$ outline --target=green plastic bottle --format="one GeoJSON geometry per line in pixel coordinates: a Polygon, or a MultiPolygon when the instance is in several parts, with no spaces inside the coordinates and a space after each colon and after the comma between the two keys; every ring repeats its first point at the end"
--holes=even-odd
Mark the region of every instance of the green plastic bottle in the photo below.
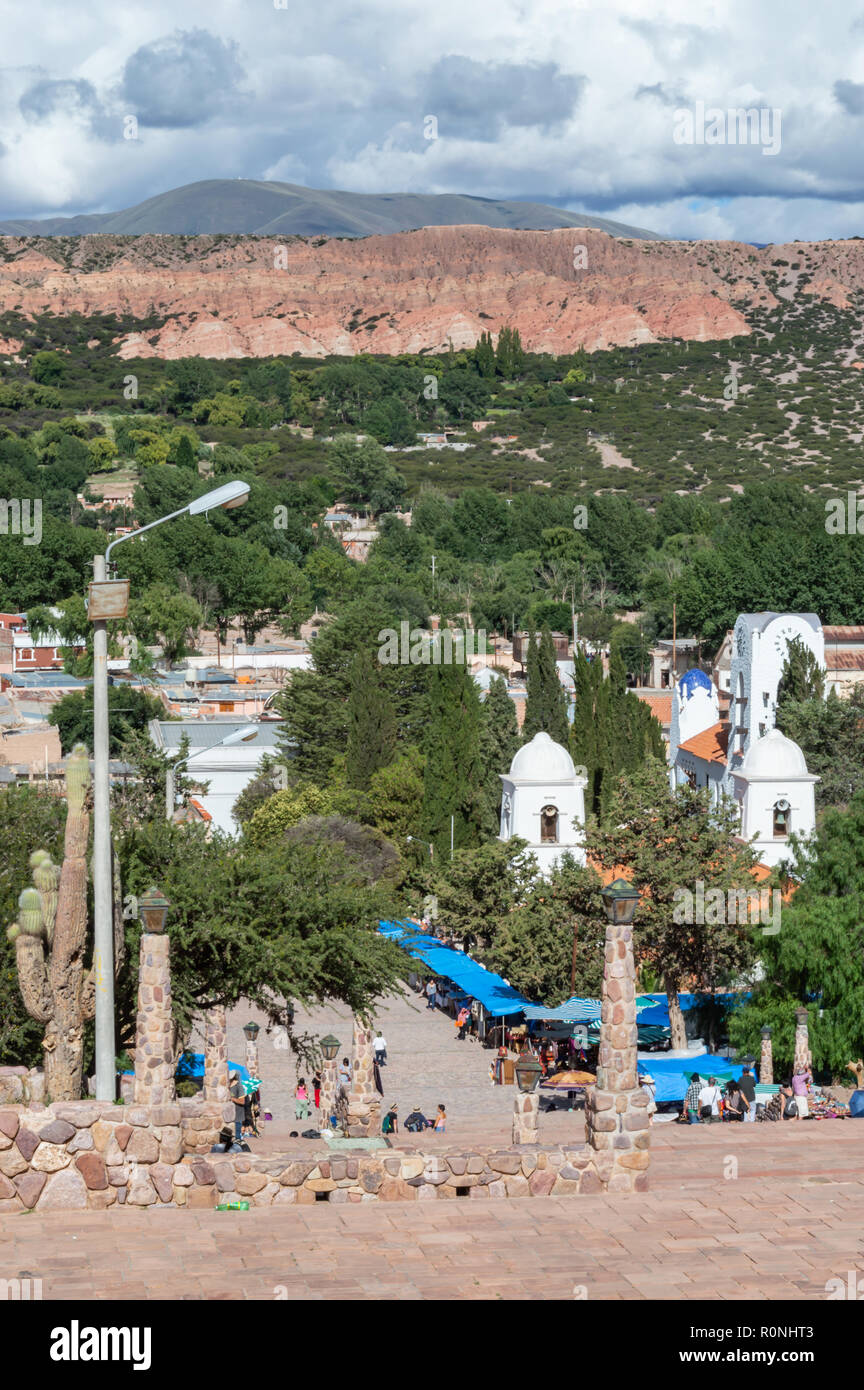
{"type": "Polygon", "coordinates": [[[241,1201],[239,1202],[234,1202],[221,1204],[217,1204],[216,1211],[224,1211],[235,1210],[248,1211],[250,1207],[249,1201],[241,1201]]]}

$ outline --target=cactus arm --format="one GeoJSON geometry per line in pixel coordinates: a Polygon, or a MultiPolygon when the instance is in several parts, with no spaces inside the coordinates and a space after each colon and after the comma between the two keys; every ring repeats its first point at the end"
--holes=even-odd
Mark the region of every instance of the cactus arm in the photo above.
{"type": "Polygon", "coordinates": [[[28,1014],[36,1021],[44,1024],[50,1022],[53,1017],[53,1004],[45,962],[42,937],[22,933],[15,940],[17,970],[19,987],[28,1014]]]}

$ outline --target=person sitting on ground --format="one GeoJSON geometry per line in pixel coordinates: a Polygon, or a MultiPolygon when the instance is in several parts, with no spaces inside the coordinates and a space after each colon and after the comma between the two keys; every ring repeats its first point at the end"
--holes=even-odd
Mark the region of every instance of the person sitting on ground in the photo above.
{"type": "Polygon", "coordinates": [[[420,1132],[432,1126],[432,1121],[426,1118],[422,1112],[419,1104],[416,1104],[414,1108],[404,1122],[404,1129],[409,1132],[420,1132]]]}
{"type": "Polygon", "coordinates": [[[382,1124],[382,1134],[394,1134],[398,1133],[398,1106],[394,1103],[385,1115],[382,1124]]]}
{"type": "Polygon", "coordinates": [[[733,1079],[727,1083],[722,1120],[730,1122],[743,1121],[749,1107],[747,1099],[740,1087],[738,1082],[733,1079]]]}
{"type": "Polygon", "coordinates": [[[720,1105],[722,1094],[714,1076],[710,1076],[706,1086],[702,1087],[699,1098],[701,1120],[713,1123],[720,1121],[720,1105]]]}
{"type": "Polygon", "coordinates": [[[686,1093],[683,1113],[688,1124],[700,1123],[700,1095],[702,1088],[701,1078],[698,1072],[693,1074],[686,1093]]]}
{"type": "Polygon", "coordinates": [[[433,1128],[435,1132],[445,1133],[446,1129],[446,1112],[444,1104],[439,1104],[433,1128]]]}

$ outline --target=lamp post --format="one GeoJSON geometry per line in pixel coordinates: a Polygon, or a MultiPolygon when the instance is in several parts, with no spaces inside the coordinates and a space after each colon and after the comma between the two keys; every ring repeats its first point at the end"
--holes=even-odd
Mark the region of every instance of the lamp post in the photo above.
{"type": "Polygon", "coordinates": [[[259,1074],[258,1069],[259,1063],[257,1041],[260,1028],[256,1022],[250,1022],[242,1028],[246,1041],[246,1065],[251,1077],[257,1078],[259,1074]]]}
{"type": "Polygon", "coordinates": [[[543,1070],[536,1058],[530,1054],[522,1054],[516,1062],[514,1069],[518,1089],[514,1099],[514,1107],[512,1131],[512,1141],[514,1145],[533,1143],[537,1142],[539,1102],[537,1089],[543,1070]]]}
{"type": "Polygon", "coordinates": [[[406,836],[406,842],[410,843],[414,842],[424,844],[429,848],[430,854],[430,859],[434,864],[434,847],[432,843],[423,841],[417,837],[410,835],[406,836]]]}
{"type": "Polygon", "coordinates": [[[321,1108],[324,1114],[319,1117],[319,1128],[327,1131],[331,1130],[330,1117],[334,1111],[338,1089],[337,1066],[336,1060],[340,1051],[341,1043],[332,1033],[320,1039],[320,1045],[324,1060],[321,1094],[321,1108]]]}
{"type": "Polygon", "coordinates": [[[603,1175],[608,1191],[630,1191],[647,1185],[649,1132],[648,1097],[638,1083],[635,966],[631,924],[640,898],[638,890],[621,877],[601,891],[607,920],[597,1081],[586,1096],[586,1135],[589,1146],[603,1154],[603,1175]]]}
{"type": "Polygon", "coordinates": [[[174,1023],[172,1014],[169,940],[165,933],[165,923],[171,904],[157,888],[151,887],[138,901],[138,911],[143,929],[141,936],[135,1050],[134,1100],[137,1105],[164,1105],[174,1103],[175,1093],[174,1023]]]}
{"type": "Polygon", "coordinates": [[[108,679],[108,619],[126,617],[129,585],[108,583],[111,551],[118,545],[182,515],[197,515],[241,505],[249,494],[249,485],[240,481],[232,481],[203,495],[178,510],[110,543],[103,555],[95,555],[93,561],[93,583],[90,588],[90,618],[93,623],[94,776],[93,781],[94,813],[93,879],[94,887],[94,936],[93,969],[95,984],[95,1088],[97,1100],[113,1101],[115,1097],[115,1049],[112,863],[110,814],[108,679]]]}
{"type": "Polygon", "coordinates": [[[761,1046],[759,1070],[759,1078],[760,1084],[773,1084],[773,1058],[772,1031],[769,1026],[764,1026],[761,1030],[761,1046]]]}
{"type": "Polygon", "coordinates": [[[230,746],[251,741],[257,736],[259,731],[257,725],[247,725],[234,731],[216,743],[206,748],[199,749],[183,758],[175,759],[166,770],[166,817],[170,822],[174,817],[176,794],[175,786],[177,769],[194,759],[217,748],[230,746]]]}

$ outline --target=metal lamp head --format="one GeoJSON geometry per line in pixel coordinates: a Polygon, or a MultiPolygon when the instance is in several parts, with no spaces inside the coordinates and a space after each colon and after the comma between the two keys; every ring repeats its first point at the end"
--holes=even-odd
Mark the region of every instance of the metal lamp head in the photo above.
{"type": "Polygon", "coordinates": [[[761,1038],[766,1039],[771,1038],[772,1034],[772,1030],[768,1025],[762,1027],[761,1032],[761,1038]]]}
{"type": "Polygon", "coordinates": [[[530,1055],[520,1057],[517,1061],[514,1068],[517,1084],[520,1091],[524,1093],[529,1093],[535,1090],[542,1074],[542,1069],[538,1061],[530,1055]]]}
{"type": "Polygon", "coordinates": [[[251,1042],[255,1042],[260,1031],[260,1027],[256,1022],[251,1022],[243,1027],[244,1037],[251,1042]]]}
{"type": "Polygon", "coordinates": [[[601,891],[608,920],[615,925],[629,925],[632,921],[640,896],[639,892],[633,885],[620,876],[601,891]]]}
{"type": "Polygon", "coordinates": [[[145,894],[138,899],[138,909],[139,917],[146,932],[152,934],[160,934],[164,932],[167,914],[171,907],[170,901],[155,887],[151,887],[145,894]]]}
{"type": "Polygon", "coordinates": [[[341,1045],[339,1040],[334,1035],[330,1034],[320,1039],[320,1047],[325,1060],[330,1061],[334,1060],[338,1055],[341,1045]]]}

